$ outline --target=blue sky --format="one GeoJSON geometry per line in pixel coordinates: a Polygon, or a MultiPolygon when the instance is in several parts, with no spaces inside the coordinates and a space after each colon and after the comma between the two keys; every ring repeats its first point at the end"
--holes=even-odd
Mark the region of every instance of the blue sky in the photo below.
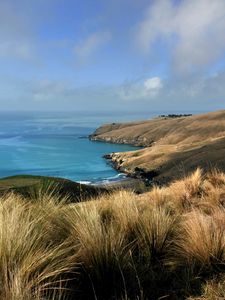
{"type": "Polygon", "coordinates": [[[225,0],[115,0],[111,1],[99,0],[0,0],[0,100],[1,110],[29,110],[58,111],[101,110],[116,111],[120,110],[133,111],[176,111],[207,111],[225,108],[225,0]]]}

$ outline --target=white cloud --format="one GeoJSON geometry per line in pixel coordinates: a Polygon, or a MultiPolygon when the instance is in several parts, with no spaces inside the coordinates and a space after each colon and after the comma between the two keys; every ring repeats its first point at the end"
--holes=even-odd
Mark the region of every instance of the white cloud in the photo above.
{"type": "Polygon", "coordinates": [[[75,55],[82,61],[84,61],[87,59],[95,52],[100,48],[110,41],[111,37],[111,36],[110,32],[106,31],[100,31],[102,32],[97,32],[93,33],[90,35],[85,39],[76,45],[75,44],[74,51],[75,55]]]}
{"type": "Polygon", "coordinates": [[[156,91],[162,88],[162,82],[160,78],[158,77],[152,77],[154,78],[150,78],[146,80],[145,79],[144,86],[146,89],[147,90],[152,91],[156,91]]]}
{"type": "Polygon", "coordinates": [[[129,108],[132,108],[138,104],[152,110],[167,111],[165,110],[181,111],[185,112],[185,110],[193,111],[196,110],[200,111],[222,109],[225,105],[225,72],[221,72],[212,76],[200,76],[199,74],[185,78],[164,79],[163,81],[158,77],[146,79],[145,81],[139,82],[128,82],[117,88],[117,96],[124,102],[129,102],[129,108]]]}
{"type": "Polygon", "coordinates": [[[149,79],[136,82],[128,82],[120,86],[114,85],[102,85],[78,87],[74,81],[64,80],[53,80],[49,78],[46,80],[34,80],[36,79],[25,80],[15,77],[0,76],[0,99],[1,107],[6,110],[10,110],[14,105],[14,109],[25,110],[88,110],[103,110],[107,107],[108,110],[140,111],[158,111],[160,113],[168,112],[207,111],[225,108],[225,72],[221,72],[209,77],[196,75],[188,78],[172,79],[164,79],[160,89],[147,90],[144,83],[149,79]]]}
{"type": "Polygon", "coordinates": [[[124,100],[142,100],[151,99],[155,98],[163,87],[163,83],[161,79],[158,77],[152,77],[154,78],[149,78],[142,82],[135,83],[131,82],[125,84],[121,86],[118,93],[120,97],[124,100]]]}
{"type": "Polygon", "coordinates": [[[149,8],[143,21],[138,26],[136,40],[141,50],[147,53],[152,50],[154,44],[158,38],[166,40],[172,52],[173,60],[175,69],[182,73],[192,72],[203,68],[213,62],[222,55],[225,50],[225,41],[224,37],[225,27],[225,0],[182,0],[176,3],[172,0],[156,0],[149,8]]]}

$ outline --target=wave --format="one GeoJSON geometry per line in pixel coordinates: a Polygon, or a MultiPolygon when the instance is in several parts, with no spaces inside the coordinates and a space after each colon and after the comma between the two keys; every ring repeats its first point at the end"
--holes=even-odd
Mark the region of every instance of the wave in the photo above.
{"type": "Polygon", "coordinates": [[[91,181],[77,181],[77,183],[82,184],[88,185],[93,184],[91,181]]]}
{"type": "Polygon", "coordinates": [[[92,182],[92,185],[105,184],[109,184],[115,182],[122,181],[120,180],[125,180],[127,178],[126,174],[122,173],[119,173],[114,176],[105,178],[98,180],[97,180],[94,182],[92,182]]]}
{"type": "Polygon", "coordinates": [[[114,181],[120,179],[128,177],[125,175],[127,174],[122,173],[118,173],[117,175],[110,177],[108,177],[102,180],[109,180],[114,181]]]}

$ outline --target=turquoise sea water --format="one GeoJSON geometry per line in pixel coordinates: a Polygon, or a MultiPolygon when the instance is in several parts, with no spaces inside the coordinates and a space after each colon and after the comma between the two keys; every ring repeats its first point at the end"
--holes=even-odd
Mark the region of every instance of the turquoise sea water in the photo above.
{"type": "Polygon", "coordinates": [[[99,125],[116,121],[124,121],[150,118],[155,114],[126,114],[122,113],[117,115],[104,114],[82,113],[4,113],[0,113],[0,177],[22,174],[42,175],[62,177],[77,181],[94,182],[115,180],[124,176],[115,171],[102,157],[106,153],[122,151],[134,150],[135,147],[124,145],[120,145],[89,141],[86,137],[94,131],[99,125]]]}

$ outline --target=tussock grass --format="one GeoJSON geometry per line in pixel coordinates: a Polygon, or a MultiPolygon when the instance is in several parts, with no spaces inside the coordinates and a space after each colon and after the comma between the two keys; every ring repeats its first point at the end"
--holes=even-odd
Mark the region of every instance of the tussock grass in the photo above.
{"type": "Polygon", "coordinates": [[[202,271],[213,271],[214,268],[224,267],[225,257],[225,237],[224,233],[225,227],[225,209],[217,209],[210,215],[204,214],[202,211],[194,210],[183,217],[185,218],[181,224],[179,236],[177,242],[176,240],[177,248],[176,247],[177,258],[181,264],[185,264],[190,265],[197,267],[202,271]]]}
{"type": "Polygon", "coordinates": [[[7,300],[94,299],[174,299],[205,300],[224,299],[225,257],[225,175],[216,170],[204,175],[198,168],[195,172],[182,180],[174,182],[168,187],[155,187],[148,193],[139,196],[127,191],[118,191],[110,195],[105,195],[93,200],[74,204],[68,204],[68,199],[59,199],[44,189],[34,192],[34,201],[28,201],[15,194],[8,194],[1,198],[0,205],[0,299],[7,300]]]}
{"type": "Polygon", "coordinates": [[[220,300],[225,299],[225,280],[224,275],[219,274],[221,275],[217,277],[206,281],[206,282],[202,287],[202,294],[201,296],[191,297],[187,299],[189,300],[220,300]]]}
{"type": "MultiPolygon", "coordinates": [[[[74,258],[69,251],[66,240],[61,243],[55,243],[47,238],[52,229],[49,225],[49,221],[46,214],[44,214],[42,209],[39,210],[38,207],[34,207],[17,196],[11,194],[2,199],[0,205],[0,297],[2,299],[44,299],[44,295],[47,295],[53,289],[61,288],[62,274],[71,272],[74,262],[74,258]]],[[[59,294],[63,295],[62,290],[59,294]]]]}

